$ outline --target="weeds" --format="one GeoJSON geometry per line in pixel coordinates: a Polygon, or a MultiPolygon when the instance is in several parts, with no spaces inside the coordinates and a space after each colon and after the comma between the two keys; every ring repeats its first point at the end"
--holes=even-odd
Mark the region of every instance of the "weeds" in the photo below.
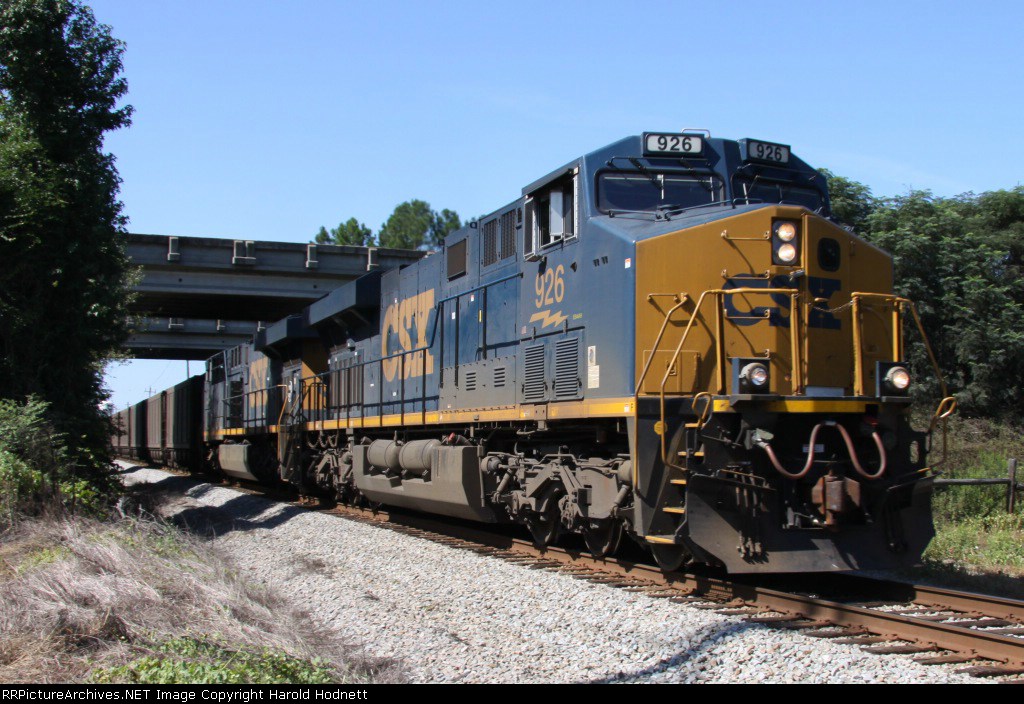
{"type": "MultiPolygon", "coordinates": [[[[924,554],[925,564],[931,571],[949,576],[950,569],[968,572],[977,571],[1015,575],[1024,574],[1024,515],[1019,512],[1011,514],[1006,513],[1006,486],[953,486],[938,489],[932,502],[937,535],[924,554]]],[[[1007,478],[1007,459],[1014,457],[1024,461],[1024,429],[1011,424],[979,419],[966,419],[954,416],[949,423],[949,456],[943,468],[945,476],[959,478],[1007,478]]],[[[1018,481],[1024,481],[1023,467],[1018,481]]]]}
{"type": "Polygon", "coordinates": [[[258,652],[239,650],[214,642],[185,637],[173,639],[154,646],[154,653],[140,657],[123,665],[95,670],[90,677],[90,682],[99,683],[166,684],[183,683],[234,684],[256,683],[269,684],[329,684],[339,682],[339,675],[331,664],[320,658],[305,660],[267,649],[258,652]]]}
{"type": "Polygon", "coordinates": [[[91,677],[101,682],[280,682],[284,681],[337,682],[395,681],[401,677],[396,665],[367,658],[279,597],[245,583],[233,572],[224,556],[202,541],[151,519],[127,518],[112,522],[78,517],[23,520],[0,538],[0,556],[6,569],[0,571],[0,682],[82,682],[91,677]]]}

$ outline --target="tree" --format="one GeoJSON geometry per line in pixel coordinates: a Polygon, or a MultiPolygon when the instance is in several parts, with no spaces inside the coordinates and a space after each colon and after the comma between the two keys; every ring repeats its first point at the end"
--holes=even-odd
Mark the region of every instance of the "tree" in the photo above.
{"type": "Polygon", "coordinates": [[[132,107],[120,104],[128,88],[121,75],[124,44],[111,36],[109,27],[97,23],[91,10],[78,0],[6,0],[0,6],[0,262],[0,393],[0,397],[23,400],[33,393],[49,404],[52,423],[66,435],[72,461],[99,467],[105,454],[108,427],[98,407],[103,399],[102,364],[125,338],[131,274],[124,250],[122,204],[116,199],[120,183],[113,156],[103,151],[104,133],[130,125],[132,107]]]}
{"type": "Polygon", "coordinates": [[[383,247],[405,249],[417,249],[423,247],[439,247],[447,235],[461,227],[461,222],[457,212],[447,209],[437,212],[432,210],[429,204],[421,200],[411,200],[398,205],[380,229],[376,238],[368,227],[354,218],[348,220],[329,230],[321,225],[315,237],[315,243],[366,246],[378,244],[383,247]]]}
{"type": "Polygon", "coordinates": [[[462,226],[457,212],[445,209],[439,213],[432,210],[428,202],[420,200],[411,200],[398,205],[379,230],[379,244],[384,247],[414,249],[424,246],[439,246],[446,235],[462,226]]]}
{"type": "Polygon", "coordinates": [[[316,243],[358,246],[373,246],[375,242],[371,229],[353,217],[328,231],[325,227],[321,227],[315,239],[316,243]]]}
{"type": "Polygon", "coordinates": [[[427,242],[434,220],[433,214],[428,203],[421,200],[412,200],[400,203],[379,230],[379,241],[381,246],[392,248],[415,249],[427,242]]]}
{"type": "Polygon", "coordinates": [[[448,209],[444,209],[439,213],[433,212],[433,221],[431,225],[429,240],[429,244],[439,247],[443,244],[444,238],[449,234],[461,228],[461,222],[457,213],[448,209]]]}
{"type": "Polygon", "coordinates": [[[859,182],[836,175],[825,169],[820,169],[828,181],[828,187],[833,217],[842,223],[852,228],[854,232],[860,233],[865,231],[867,220],[878,204],[869,187],[859,182]]]}
{"type": "MultiPolygon", "coordinates": [[[[1024,380],[1019,372],[1024,364],[1024,296],[1010,246],[1014,234],[1024,223],[1023,210],[1000,221],[991,207],[1006,200],[997,193],[978,196],[967,194],[954,198],[937,198],[927,191],[911,191],[906,195],[882,200],[866,222],[868,239],[893,254],[896,292],[915,301],[942,371],[965,413],[993,416],[1024,412],[1024,380]],[[987,220],[992,230],[981,227],[987,220]]],[[[907,355],[918,379],[926,380],[933,376],[927,354],[913,326],[909,326],[907,355]]]]}

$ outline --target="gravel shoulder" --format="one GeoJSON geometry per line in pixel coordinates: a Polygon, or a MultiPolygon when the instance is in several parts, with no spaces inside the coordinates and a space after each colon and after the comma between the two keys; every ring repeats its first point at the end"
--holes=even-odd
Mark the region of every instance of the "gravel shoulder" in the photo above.
{"type": "Polygon", "coordinates": [[[496,560],[399,533],[149,469],[125,471],[126,483],[153,483],[174,497],[164,505],[165,517],[207,534],[245,577],[290,600],[372,656],[402,660],[412,682],[537,683],[590,682],[653,682],[976,683],[980,680],[956,674],[951,666],[920,666],[909,656],[880,656],[791,632],[776,631],[728,616],[496,560]]]}

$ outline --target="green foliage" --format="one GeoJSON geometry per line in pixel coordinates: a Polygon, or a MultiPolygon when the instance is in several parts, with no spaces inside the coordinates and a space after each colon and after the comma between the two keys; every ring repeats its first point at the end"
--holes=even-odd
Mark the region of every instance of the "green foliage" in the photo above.
{"type": "Polygon", "coordinates": [[[20,514],[28,512],[35,512],[37,507],[44,503],[46,492],[46,479],[40,472],[33,470],[23,461],[5,449],[0,448],[0,527],[5,528],[13,523],[20,514]]]}
{"type": "MultiPolygon", "coordinates": [[[[865,185],[827,173],[834,217],[893,255],[896,292],[915,301],[939,365],[951,392],[955,392],[962,411],[972,415],[992,417],[1019,415],[1024,409],[1024,311],[1024,187],[944,199],[919,190],[891,198],[876,199],[865,185]]],[[[933,399],[940,393],[925,346],[914,325],[908,321],[906,332],[908,341],[907,358],[919,383],[916,394],[933,399]]]]}
{"type": "Polygon", "coordinates": [[[462,224],[457,213],[448,209],[444,209],[439,213],[433,211],[431,225],[429,230],[427,244],[440,247],[447,235],[461,228],[462,224]]]}
{"type": "MultiPolygon", "coordinates": [[[[1006,486],[991,486],[951,486],[938,488],[933,498],[933,511],[936,527],[936,536],[924,554],[926,564],[942,572],[948,572],[951,567],[995,571],[1010,567],[1024,568],[1024,517],[1019,506],[1015,515],[1006,514],[1006,486]]],[[[1009,423],[955,416],[949,421],[948,456],[943,469],[948,478],[1008,478],[1007,462],[1010,457],[1024,458],[1024,428],[1009,423]]],[[[1023,467],[1018,480],[1024,479],[1023,467]]],[[[935,459],[939,458],[940,450],[936,450],[935,459]]]]}
{"type": "MultiPolygon", "coordinates": [[[[1006,487],[999,485],[995,486],[952,486],[938,489],[933,501],[933,512],[938,522],[951,524],[970,519],[993,517],[1006,511],[1006,487]]],[[[960,479],[996,478],[1007,478],[1007,458],[1003,455],[988,451],[981,451],[973,461],[956,467],[955,476],[960,479]]]]}
{"type": "Polygon", "coordinates": [[[380,245],[384,247],[408,249],[415,249],[428,241],[434,220],[434,215],[430,208],[429,204],[421,200],[411,200],[398,205],[385,223],[381,226],[379,234],[380,245]]]}
{"type": "Polygon", "coordinates": [[[7,399],[0,399],[0,529],[9,526],[20,516],[72,510],[83,510],[93,513],[101,512],[105,501],[116,494],[113,484],[107,476],[91,477],[84,475],[70,458],[63,434],[56,431],[47,419],[48,405],[31,397],[24,406],[7,399]]]}
{"type": "Polygon", "coordinates": [[[64,559],[70,555],[70,551],[64,546],[59,545],[43,547],[28,554],[18,563],[15,569],[16,573],[22,574],[33,569],[49,565],[64,559]]]}
{"type": "Polygon", "coordinates": [[[92,683],[173,684],[325,684],[337,683],[338,679],[327,663],[318,659],[310,661],[295,658],[283,653],[265,649],[258,652],[232,649],[213,642],[185,637],[171,640],[156,646],[154,654],[141,657],[121,666],[99,669],[93,672],[90,678],[92,683]]]}
{"type": "Polygon", "coordinates": [[[841,176],[837,176],[825,169],[820,170],[828,178],[828,188],[833,216],[842,223],[850,227],[856,232],[865,232],[868,218],[877,206],[877,200],[866,185],[841,176]]]}
{"type": "Polygon", "coordinates": [[[34,393],[49,404],[49,419],[62,434],[71,461],[102,474],[109,424],[98,408],[105,396],[101,383],[102,363],[126,335],[129,273],[122,235],[125,223],[117,196],[120,181],[111,155],[102,151],[104,133],[130,124],[131,106],[117,106],[127,91],[121,75],[123,47],[79,0],[7,0],[0,5],[0,262],[0,394],[0,398],[23,399],[34,393]]]}
{"type": "Polygon", "coordinates": [[[960,521],[939,525],[935,538],[926,550],[924,557],[925,561],[950,562],[959,565],[988,570],[1008,567],[1015,568],[1024,568],[1024,516],[1017,514],[998,513],[992,515],[966,518],[960,521]]]}
{"type": "Polygon", "coordinates": [[[375,240],[371,229],[353,217],[328,231],[325,227],[321,227],[315,239],[317,244],[328,244],[362,246],[372,246],[375,240]]]}
{"type": "Polygon", "coordinates": [[[405,249],[440,246],[447,235],[461,227],[461,222],[457,213],[451,210],[433,211],[427,202],[420,200],[411,200],[398,205],[381,228],[376,238],[368,227],[354,218],[348,220],[329,230],[321,226],[315,238],[315,243],[366,246],[378,245],[382,247],[405,249]]]}
{"type": "MultiPolygon", "coordinates": [[[[1004,232],[978,227],[984,224],[978,214],[981,200],[971,194],[942,200],[925,191],[913,191],[904,196],[884,200],[868,219],[868,238],[894,256],[897,292],[915,301],[942,371],[965,412],[987,416],[1024,411],[1024,378],[1019,374],[1024,358],[1024,291],[1016,271],[1007,265],[1011,252],[1004,232]]],[[[914,336],[907,355],[919,379],[932,377],[925,347],[914,336]]],[[[1023,190],[1017,196],[1024,199],[1023,190]]]]}

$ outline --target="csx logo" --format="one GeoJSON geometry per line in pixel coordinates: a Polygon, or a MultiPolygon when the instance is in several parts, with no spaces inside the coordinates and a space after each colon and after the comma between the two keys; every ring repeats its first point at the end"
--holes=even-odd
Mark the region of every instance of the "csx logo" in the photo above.
{"type": "MultiPolygon", "coordinates": [[[[724,306],[727,316],[733,324],[740,326],[750,326],[767,319],[770,326],[789,327],[790,297],[785,294],[768,294],[767,298],[774,302],[775,306],[755,306],[749,310],[740,310],[733,295],[724,295],[724,306]]],[[[770,280],[757,277],[735,277],[728,279],[723,288],[727,290],[737,288],[788,288],[792,286],[788,276],[780,275],[770,280]]],[[[808,291],[812,298],[829,300],[833,294],[841,289],[842,283],[837,279],[811,276],[807,279],[808,291]]],[[[831,313],[816,305],[809,313],[808,327],[826,329],[841,329],[841,321],[831,313]]],[[[766,298],[762,295],[756,298],[766,298]]]]}
{"type": "MultiPolygon", "coordinates": [[[[427,329],[430,313],[434,307],[435,291],[431,289],[388,306],[383,319],[382,342],[382,358],[398,352],[424,348],[428,344],[427,329]],[[393,333],[398,335],[398,349],[389,349],[389,342],[393,333]]],[[[429,350],[404,356],[404,378],[414,378],[433,373],[434,367],[434,358],[429,350]]],[[[383,372],[387,381],[394,381],[403,365],[401,355],[383,361],[383,372]]]]}

